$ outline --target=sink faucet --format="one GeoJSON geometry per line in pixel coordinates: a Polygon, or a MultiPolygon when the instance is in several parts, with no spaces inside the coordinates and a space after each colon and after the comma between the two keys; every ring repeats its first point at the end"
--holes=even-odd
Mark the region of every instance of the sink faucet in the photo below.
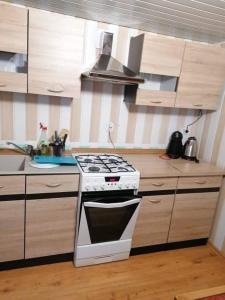
{"type": "Polygon", "coordinates": [[[12,145],[16,148],[23,152],[25,155],[29,155],[32,156],[34,150],[32,145],[25,145],[25,147],[22,147],[12,142],[7,141],[9,142],[5,143],[8,145],[12,145]]]}

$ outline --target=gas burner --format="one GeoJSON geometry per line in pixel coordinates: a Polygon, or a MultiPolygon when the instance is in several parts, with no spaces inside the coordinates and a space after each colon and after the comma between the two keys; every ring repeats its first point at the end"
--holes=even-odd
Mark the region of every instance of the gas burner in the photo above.
{"type": "Polygon", "coordinates": [[[102,162],[99,158],[98,156],[94,155],[78,155],[80,156],[76,156],[77,161],[80,163],[102,163],[102,162]]]}
{"type": "Polygon", "coordinates": [[[100,170],[100,168],[96,166],[92,166],[87,169],[91,172],[99,172],[100,170]]]}
{"type": "Polygon", "coordinates": [[[84,160],[85,163],[91,163],[92,161],[92,159],[86,158],[84,160]]]}
{"type": "Polygon", "coordinates": [[[120,156],[114,155],[101,155],[99,156],[101,160],[103,160],[105,164],[106,164],[119,163],[117,164],[124,162],[124,161],[120,156]]]}

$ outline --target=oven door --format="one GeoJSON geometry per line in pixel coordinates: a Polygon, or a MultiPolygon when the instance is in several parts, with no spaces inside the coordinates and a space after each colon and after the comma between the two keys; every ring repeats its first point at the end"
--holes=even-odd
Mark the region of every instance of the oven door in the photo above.
{"type": "Polygon", "coordinates": [[[82,206],[78,238],[78,246],[91,244],[108,242],[115,241],[132,238],[134,228],[139,208],[141,197],[139,196],[109,196],[105,197],[88,198],[82,198],[82,206]]]}

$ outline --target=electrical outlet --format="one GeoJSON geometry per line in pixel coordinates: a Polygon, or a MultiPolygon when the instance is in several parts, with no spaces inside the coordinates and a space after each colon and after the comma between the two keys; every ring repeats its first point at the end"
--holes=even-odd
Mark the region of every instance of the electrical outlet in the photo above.
{"type": "Polygon", "coordinates": [[[109,125],[108,130],[111,132],[113,132],[114,128],[114,123],[113,122],[109,122],[109,125]]]}

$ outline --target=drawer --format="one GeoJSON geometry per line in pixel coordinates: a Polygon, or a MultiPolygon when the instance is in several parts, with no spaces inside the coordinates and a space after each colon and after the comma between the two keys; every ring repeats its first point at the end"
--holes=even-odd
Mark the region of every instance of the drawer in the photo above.
{"type": "Polygon", "coordinates": [[[176,177],[172,177],[174,178],[147,178],[149,179],[144,178],[140,180],[139,192],[140,191],[147,191],[166,190],[175,190],[177,185],[177,182],[178,178],[176,177]]]}
{"type": "Polygon", "coordinates": [[[27,93],[27,74],[22,73],[4,72],[0,72],[0,91],[14,92],[23,93],[27,93]]]}
{"type": "Polygon", "coordinates": [[[222,176],[205,176],[199,177],[199,176],[197,177],[183,177],[179,178],[178,183],[178,189],[184,189],[201,188],[206,188],[219,187],[221,186],[222,176]]]}
{"type": "Polygon", "coordinates": [[[73,192],[78,191],[79,175],[72,174],[74,175],[47,175],[27,176],[26,182],[27,194],[52,193],[63,192],[73,192]]]}
{"type": "Polygon", "coordinates": [[[21,194],[25,194],[25,176],[17,176],[11,175],[9,176],[0,176],[0,196],[3,195],[10,195],[21,194]]]}

